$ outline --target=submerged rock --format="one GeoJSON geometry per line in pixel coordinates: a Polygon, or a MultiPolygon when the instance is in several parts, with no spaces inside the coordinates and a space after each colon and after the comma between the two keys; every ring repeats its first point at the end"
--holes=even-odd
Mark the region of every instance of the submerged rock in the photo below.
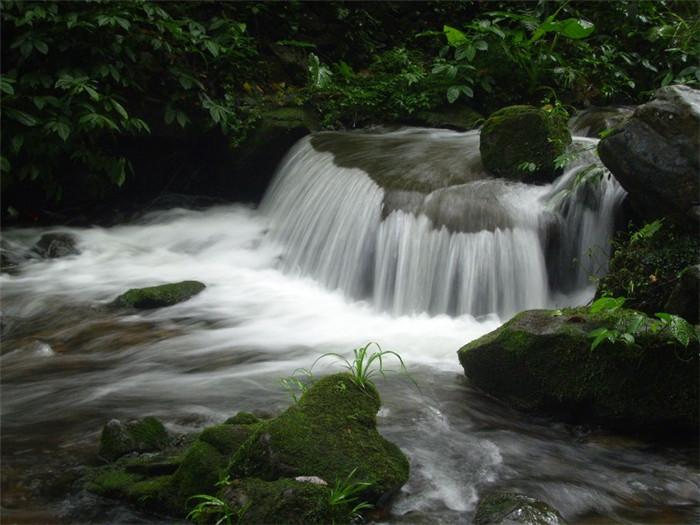
{"type": "Polygon", "coordinates": [[[69,233],[57,232],[42,235],[38,242],[35,245],[33,249],[37,254],[44,258],[56,258],[79,254],[80,252],[77,247],[77,238],[69,233]]]}
{"type": "Polygon", "coordinates": [[[571,142],[571,136],[566,126],[566,121],[556,115],[532,106],[509,106],[495,112],[486,121],[481,131],[480,152],[484,167],[495,176],[526,182],[550,182],[556,177],[555,159],[562,154],[571,142]]]}
{"type": "Polygon", "coordinates": [[[151,287],[131,289],[118,297],[114,302],[115,306],[122,307],[144,309],[150,309],[171,306],[178,303],[183,302],[198,294],[206,288],[204,284],[198,281],[183,281],[176,283],[172,283],[151,287]]]}
{"type": "Polygon", "coordinates": [[[100,443],[99,456],[109,461],[115,460],[122,456],[131,452],[145,452],[162,450],[167,446],[170,438],[163,424],[154,417],[147,417],[130,421],[125,424],[116,419],[109,421],[103,429],[100,443]]]}
{"type": "Polygon", "coordinates": [[[517,408],[554,414],[571,421],[602,423],[623,430],[639,430],[657,432],[680,430],[696,430],[698,426],[698,342],[694,339],[686,349],[671,341],[668,333],[646,329],[653,321],[648,317],[634,345],[627,345],[621,340],[614,343],[605,342],[592,351],[590,332],[599,327],[613,328],[622,315],[629,315],[629,310],[620,310],[613,313],[591,314],[584,308],[559,311],[535,310],[522,312],[496,330],[468,344],[459,350],[459,358],[467,376],[477,387],[517,408]]]}
{"type": "Polygon", "coordinates": [[[629,194],[631,204],[641,217],[650,220],[666,215],[682,226],[697,228],[700,221],[700,91],[681,85],[659,88],[654,100],[637,108],[632,116],[617,132],[601,140],[598,146],[600,158],[629,194]]]}
{"type": "Polygon", "coordinates": [[[481,497],[472,525],[566,525],[565,521],[557,511],[545,503],[521,494],[504,492],[494,492],[481,497]]]}

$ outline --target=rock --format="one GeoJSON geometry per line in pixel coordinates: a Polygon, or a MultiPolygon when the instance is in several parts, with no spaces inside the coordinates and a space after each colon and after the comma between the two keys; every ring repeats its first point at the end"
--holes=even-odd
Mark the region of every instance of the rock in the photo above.
{"type": "Polygon", "coordinates": [[[700,218],[696,212],[700,199],[700,92],[680,84],[659,89],[654,100],[637,108],[631,118],[615,133],[601,140],[597,148],[601,159],[628,193],[631,205],[644,220],[652,220],[664,215],[671,217],[676,223],[687,228],[697,228],[700,218]]]}
{"type": "Polygon", "coordinates": [[[599,139],[601,132],[611,130],[619,127],[627,121],[633,113],[635,108],[630,106],[617,106],[613,107],[591,107],[577,113],[569,119],[568,126],[573,136],[582,136],[599,139]]]}
{"type": "Polygon", "coordinates": [[[252,413],[244,412],[239,412],[226,420],[223,424],[236,425],[247,425],[254,424],[260,422],[260,419],[252,413]]]}
{"type": "Polygon", "coordinates": [[[103,429],[100,442],[99,456],[109,461],[113,461],[126,454],[133,452],[142,452],[162,450],[167,446],[170,438],[167,431],[161,422],[153,417],[146,417],[142,419],[133,420],[123,424],[117,419],[110,420],[103,429]]]}
{"type": "Polygon", "coordinates": [[[614,343],[605,342],[592,351],[590,332],[599,327],[613,328],[622,317],[630,314],[631,310],[621,309],[612,313],[589,314],[587,307],[560,311],[536,310],[522,312],[496,330],[468,344],[459,350],[459,358],[467,376],[475,386],[519,409],[554,414],[568,421],[605,424],[614,428],[627,431],[671,432],[675,430],[698,431],[698,342],[693,340],[686,349],[671,340],[665,332],[652,333],[654,321],[646,317],[634,345],[627,346],[622,340],[614,343]]]}
{"type": "Polygon", "coordinates": [[[409,470],[408,461],[399,448],[382,437],[376,430],[376,414],[380,406],[379,393],[372,387],[363,390],[353,382],[349,374],[337,374],[320,379],[303,395],[299,402],[275,419],[261,424],[232,458],[229,468],[231,478],[253,477],[266,480],[302,476],[317,476],[325,480],[345,479],[355,469],[355,480],[372,483],[362,494],[362,499],[375,503],[388,500],[408,480],[409,470]]]}
{"type": "Polygon", "coordinates": [[[472,525],[566,525],[565,521],[557,511],[545,503],[521,494],[504,492],[488,493],[480,499],[472,525]]]}
{"type": "MultiPolygon", "coordinates": [[[[672,313],[682,314],[687,311],[689,321],[694,322],[692,315],[692,280],[686,280],[681,284],[679,275],[689,266],[695,265],[700,259],[700,240],[696,234],[684,232],[676,225],[663,223],[657,231],[650,235],[633,234],[629,242],[617,246],[610,261],[608,273],[599,281],[597,296],[607,295],[627,297],[626,306],[651,314],[669,311],[667,305],[678,287],[678,295],[671,305],[672,313]],[[681,299],[684,295],[688,299],[681,299]],[[687,294],[682,290],[687,289],[687,294]]],[[[697,292],[694,301],[696,312],[698,297],[697,292]]]]}
{"type": "Polygon", "coordinates": [[[693,324],[700,324],[699,300],[700,296],[700,265],[694,265],[688,267],[681,272],[679,279],[676,285],[673,289],[663,311],[681,316],[693,324]]]}
{"type": "Polygon", "coordinates": [[[476,128],[484,119],[483,115],[467,106],[455,104],[437,108],[431,111],[420,111],[413,116],[406,119],[405,123],[411,125],[435,128],[450,129],[457,131],[467,131],[476,128]]]}
{"type": "Polygon", "coordinates": [[[33,250],[43,258],[57,258],[72,255],[78,255],[80,252],[77,247],[77,238],[73,235],[69,233],[56,232],[42,235],[38,242],[34,246],[33,250]]]}
{"type": "Polygon", "coordinates": [[[486,121],[481,131],[480,152],[484,167],[495,176],[526,182],[551,182],[556,176],[554,160],[565,151],[566,147],[571,143],[571,137],[564,120],[556,115],[532,106],[509,106],[496,111],[486,121]],[[523,167],[524,162],[530,164],[533,169],[523,167]]]}
{"type": "Polygon", "coordinates": [[[171,306],[178,303],[183,302],[203,291],[206,287],[203,283],[196,281],[183,281],[176,283],[172,283],[151,287],[131,289],[121,295],[114,301],[114,305],[120,307],[143,309],[150,309],[171,306]]]}

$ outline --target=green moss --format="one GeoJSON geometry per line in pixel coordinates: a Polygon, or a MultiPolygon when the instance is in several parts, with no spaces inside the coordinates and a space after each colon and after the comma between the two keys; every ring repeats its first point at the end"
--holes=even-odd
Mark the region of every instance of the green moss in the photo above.
{"type": "Polygon", "coordinates": [[[252,434],[252,430],[247,426],[241,425],[224,424],[206,428],[199,437],[200,440],[213,446],[222,454],[229,455],[236,451],[243,442],[252,434]]]}
{"type": "Polygon", "coordinates": [[[520,494],[503,492],[487,494],[481,498],[473,521],[474,525],[493,525],[517,523],[532,525],[564,525],[565,522],[558,512],[545,503],[520,494]]]}
{"type": "Polygon", "coordinates": [[[310,483],[304,483],[284,478],[272,481],[266,481],[254,478],[235,481],[221,492],[221,496],[235,512],[241,513],[240,524],[281,523],[291,525],[334,524],[350,523],[350,508],[346,505],[331,505],[329,501],[329,487],[310,483]]]}
{"type": "Polygon", "coordinates": [[[87,489],[97,494],[109,497],[126,497],[129,492],[129,488],[142,478],[137,474],[128,473],[120,468],[109,468],[98,473],[87,485],[87,489]]]}
{"type": "Polygon", "coordinates": [[[237,414],[227,419],[223,424],[236,425],[249,425],[258,423],[261,420],[253,414],[246,412],[238,412],[237,414]]]}
{"type": "Polygon", "coordinates": [[[571,143],[571,137],[564,119],[552,113],[530,106],[509,106],[493,113],[486,121],[481,132],[480,148],[483,164],[493,175],[527,182],[550,182],[555,176],[554,160],[565,151],[566,147],[571,143]],[[524,163],[534,164],[534,170],[525,170],[520,167],[524,163]]]}
{"type": "Polygon", "coordinates": [[[175,498],[183,512],[188,510],[187,500],[192,496],[198,494],[212,494],[216,492],[216,484],[221,478],[227,464],[227,458],[213,446],[198,439],[187,451],[180,466],[174,474],[172,480],[175,492],[175,498]]]}
{"type": "MultiPolygon", "coordinates": [[[[697,372],[698,362],[698,345],[694,341],[687,350],[675,344],[664,334],[653,334],[649,331],[637,337],[636,345],[628,346],[621,341],[614,344],[605,343],[594,350],[590,349],[591,339],[588,334],[597,327],[613,328],[620,317],[631,315],[629,310],[591,315],[584,309],[567,309],[561,312],[538,310],[522,312],[495,331],[468,344],[459,350],[459,358],[467,376],[478,387],[520,409],[552,413],[569,420],[602,422],[623,429],[657,430],[666,426],[670,428],[693,429],[698,427],[697,401],[699,393],[697,372]]],[[[647,318],[646,323],[653,324],[653,320],[647,318]]]]}
{"type": "Polygon", "coordinates": [[[187,300],[204,290],[206,287],[203,283],[196,281],[182,281],[182,282],[166,284],[158,286],[134,289],[130,289],[115,300],[115,305],[122,307],[145,309],[164,307],[173,305],[187,300]]]}
{"type": "Polygon", "coordinates": [[[356,479],[373,483],[363,496],[370,501],[376,501],[382,496],[396,491],[407,481],[409,473],[408,461],[397,447],[383,438],[376,430],[376,414],[380,405],[380,398],[375,389],[363,390],[356,385],[348,374],[337,374],[319,380],[302,397],[297,405],[293,406],[277,418],[262,424],[234,455],[229,468],[230,477],[256,477],[268,480],[296,476],[317,476],[332,483],[338,478],[343,478],[356,468],[356,479]]]}
{"type": "Polygon", "coordinates": [[[116,420],[110,421],[102,430],[99,455],[108,460],[114,460],[125,454],[136,451],[140,452],[162,450],[168,445],[169,437],[167,431],[161,422],[154,417],[149,416],[142,419],[130,421],[124,424],[116,420]]]}

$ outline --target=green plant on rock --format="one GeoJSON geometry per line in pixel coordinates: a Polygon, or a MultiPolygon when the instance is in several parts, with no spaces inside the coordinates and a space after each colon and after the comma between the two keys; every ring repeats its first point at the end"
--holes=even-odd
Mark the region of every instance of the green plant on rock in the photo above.
{"type": "Polygon", "coordinates": [[[192,500],[198,502],[187,515],[186,519],[193,521],[195,523],[205,523],[212,518],[216,518],[215,525],[233,525],[239,521],[240,516],[230,507],[228,503],[217,497],[204,494],[198,494],[189,498],[188,502],[192,500]]]}
{"type": "Polygon", "coordinates": [[[292,398],[293,402],[296,404],[304,393],[308,390],[313,382],[313,374],[309,369],[303,368],[299,368],[294,371],[292,375],[284,378],[280,379],[280,383],[288,392],[292,398]]]}
{"type": "Polygon", "coordinates": [[[377,374],[384,376],[386,372],[390,372],[394,370],[389,370],[384,367],[384,359],[388,357],[394,357],[399,361],[400,365],[399,372],[406,374],[409,378],[406,367],[403,360],[399,354],[393,351],[386,350],[382,350],[379,343],[371,342],[364,346],[353,350],[354,358],[351,362],[340,354],[331,352],[321,355],[314,363],[313,367],[319,361],[327,357],[333,357],[343,362],[345,366],[351,374],[353,382],[362,389],[367,389],[374,385],[373,379],[377,374]],[[372,345],[376,346],[377,350],[369,351],[372,345]]]}
{"type": "Polygon", "coordinates": [[[373,505],[365,501],[358,501],[358,495],[373,484],[369,482],[352,480],[358,468],[354,468],[345,479],[337,479],[333,487],[331,487],[328,497],[330,506],[345,505],[349,506],[353,505],[350,511],[350,520],[354,520],[359,516],[361,511],[373,508],[373,505]]]}

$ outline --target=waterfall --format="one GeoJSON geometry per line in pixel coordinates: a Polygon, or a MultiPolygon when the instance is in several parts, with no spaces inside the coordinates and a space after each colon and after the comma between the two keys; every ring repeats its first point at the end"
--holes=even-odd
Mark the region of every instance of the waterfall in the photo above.
{"type": "Polygon", "coordinates": [[[496,313],[504,318],[526,308],[548,307],[561,302],[561,296],[586,289],[591,274],[605,271],[615,212],[625,193],[594,155],[595,139],[575,138],[572,150],[579,153],[551,185],[530,185],[491,177],[481,166],[477,131],[462,133],[406,127],[396,131],[379,130],[342,133],[321,133],[301,139],[285,157],[260,207],[270,220],[270,240],[283,248],[280,265],[286,273],[311,276],[330,289],[339,289],[352,298],[371,300],[377,308],[398,315],[424,312],[451,315],[496,313]]]}

